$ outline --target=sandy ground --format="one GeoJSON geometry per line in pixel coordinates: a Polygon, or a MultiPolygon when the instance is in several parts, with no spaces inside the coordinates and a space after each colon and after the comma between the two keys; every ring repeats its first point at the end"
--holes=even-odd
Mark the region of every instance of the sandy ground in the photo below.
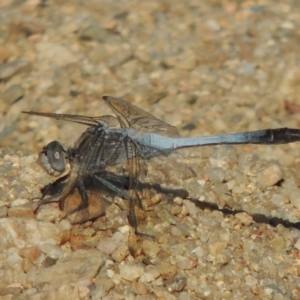
{"type": "MultiPolygon", "coordinates": [[[[52,140],[60,140],[69,148],[86,128],[81,125],[21,114],[25,110],[100,116],[112,113],[101,99],[104,95],[120,97],[164,121],[177,127],[182,137],[207,135],[282,127],[298,128],[300,123],[300,100],[299,96],[300,68],[299,47],[300,9],[297,1],[96,1],[31,0],[25,1],[1,0],[0,5],[0,222],[0,299],[255,299],[300,299],[300,234],[299,227],[300,209],[299,144],[258,146],[251,145],[206,147],[185,151],[174,157],[163,158],[149,167],[149,182],[160,185],[169,192],[151,191],[144,200],[148,209],[140,215],[141,229],[154,235],[155,240],[135,235],[127,220],[128,203],[124,199],[108,197],[104,191],[89,190],[93,205],[88,213],[105,212],[105,216],[77,225],[63,215],[57,204],[44,205],[34,214],[34,198],[41,197],[40,189],[55,180],[37,164],[38,152],[52,140]],[[189,199],[182,194],[182,190],[189,192],[189,199]]],[[[75,192],[68,201],[74,203],[81,199],[75,192]]]]}

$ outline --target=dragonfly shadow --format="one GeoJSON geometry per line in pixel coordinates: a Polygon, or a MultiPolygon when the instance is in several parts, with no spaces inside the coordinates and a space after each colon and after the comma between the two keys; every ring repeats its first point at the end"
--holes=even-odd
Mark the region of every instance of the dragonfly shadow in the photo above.
{"type": "MultiPolygon", "coordinates": [[[[143,199],[143,190],[151,191],[151,195],[157,193],[162,194],[166,196],[170,199],[175,197],[186,198],[188,197],[188,193],[185,189],[179,188],[169,188],[163,187],[159,184],[145,183],[138,181],[136,189],[140,198],[143,199]]],[[[105,200],[106,204],[111,204],[113,200],[108,200],[108,198],[112,199],[116,196],[120,196],[117,192],[113,191],[102,182],[94,177],[90,176],[85,178],[84,182],[84,186],[87,192],[89,191],[93,191],[99,195],[98,201],[105,200]]],[[[42,196],[42,200],[40,204],[48,203],[47,200],[48,197],[54,197],[62,193],[66,186],[68,177],[64,176],[49,184],[45,186],[41,189],[42,196]]],[[[121,175],[117,175],[111,172],[106,171],[101,174],[106,179],[118,189],[115,190],[122,190],[126,192],[129,190],[130,180],[128,176],[121,175]]],[[[66,199],[74,193],[74,189],[69,192],[66,198],[58,200],[60,209],[64,211],[65,209],[65,203],[66,199]]],[[[77,224],[83,223],[89,220],[95,220],[95,214],[88,216],[86,211],[82,218],[82,222],[76,221],[77,224]]],[[[72,210],[72,214],[84,209],[81,205],[83,200],[81,198],[81,203],[77,205],[77,209],[72,210]]],[[[91,203],[87,203],[87,206],[91,205],[91,203]]]]}
{"type": "Polygon", "coordinates": [[[291,228],[300,229],[300,222],[293,222],[283,219],[284,218],[265,216],[267,215],[257,213],[253,214],[243,210],[234,210],[226,207],[222,208],[220,208],[215,204],[209,202],[201,201],[194,199],[189,198],[190,201],[194,203],[197,207],[201,209],[201,210],[208,209],[212,211],[219,211],[223,213],[225,215],[235,215],[239,213],[246,213],[252,217],[254,222],[258,223],[262,223],[271,225],[272,227],[276,227],[277,225],[281,225],[287,228],[291,228]]]}
{"type": "MultiPolygon", "coordinates": [[[[137,189],[141,192],[145,189],[155,191],[156,193],[160,193],[170,197],[170,199],[176,197],[187,199],[195,204],[199,209],[203,210],[208,209],[212,211],[219,211],[226,215],[235,215],[239,213],[247,213],[252,217],[254,222],[268,224],[275,228],[279,224],[287,228],[293,228],[300,229],[300,222],[291,222],[282,218],[276,217],[271,217],[261,214],[252,214],[243,210],[235,210],[228,208],[220,208],[215,204],[208,202],[190,198],[189,199],[187,190],[181,188],[177,189],[163,187],[158,184],[152,184],[139,182],[137,189]]],[[[91,177],[85,180],[85,187],[89,190],[93,190],[100,194],[102,193],[109,196],[113,199],[114,196],[118,196],[117,193],[113,192],[104,184],[95,178],[91,177]]],[[[54,196],[60,193],[64,188],[65,184],[65,178],[63,177],[54,182],[45,186],[41,190],[43,197],[54,196]]],[[[120,189],[122,188],[128,191],[129,187],[129,177],[117,175],[109,172],[105,172],[105,176],[110,179],[110,182],[120,189]]],[[[76,223],[83,223],[89,220],[94,220],[96,217],[85,215],[82,221],[76,223]]],[[[61,210],[63,208],[60,203],[61,210]]],[[[81,211],[79,207],[77,211],[81,211]]]]}

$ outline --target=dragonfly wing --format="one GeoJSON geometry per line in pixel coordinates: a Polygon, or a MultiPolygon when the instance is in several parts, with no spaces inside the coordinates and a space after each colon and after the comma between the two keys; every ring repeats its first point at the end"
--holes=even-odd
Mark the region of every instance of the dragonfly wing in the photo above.
{"type": "Polygon", "coordinates": [[[103,98],[107,104],[116,114],[122,128],[132,128],[138,131],[141,131],[145,133],[154,133],[163,135],[171,137],[178,137],[180,136],[176,127],[170,125],[155,117],[149,113],[119,98],[112,97],[108,96],[104,96],[103,98]]]}
{"type": "Polygon", "coordinates": [[[77,123],[89,126],[97,126],[102,125],[110,127],[117,127],[119,123],[117,118],[113,116],[106,115],[104,116],[92,117],[79,115],[67,114],[46,113],[42,112],[24,111],[22,112],[24,113],[34,115],[51,118],[55,119],[60,120],[77,123]]]}

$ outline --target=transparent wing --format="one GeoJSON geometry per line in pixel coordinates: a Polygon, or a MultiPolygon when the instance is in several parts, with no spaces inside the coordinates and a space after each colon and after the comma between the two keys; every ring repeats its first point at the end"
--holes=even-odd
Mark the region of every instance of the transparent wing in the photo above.
{"type": "Polygon", "coordinates": [[[42,112],[24,111],[23,112],[23,113],[40,116],[47,117],[59,120],[67,121],[81,124],[89,126],[95,126],[104,125],[112,128],[120,126],[117,118],[113,116],[108,115],[95,117],[83,116],[80,115],[66,114],[46,113],[42,112]]]}
{"type": "Polygon", "coordinates": [[[160,120],[149,113],[119,98],[104,96],[103,98],[106,104],[113,110],[117,117],[108,115],[95,117],[67,114],[61,114],[40,112],[28,111],[23,111],[23,113],[57,119],[81,124],[89,126],[95,126],[104,125],[114,129],[119,126],[122,128],[132,128],[140,132],[160,134],[171,137],[178,137],[180,136],[176,127],[170,125],[160,120]]]}
{"type": "Polygon", "coordinates": [[[171,137],[178,137],[180,136],[176,127],[170,125],[158,119],[149,113],[123,100],[122,99],[108,96],[104,96],[103,98],[107,104],[116,114],[120,124],[121,128],[132,128],[138,131],[149,133],[154,133],[163,135],[171,137]]]}

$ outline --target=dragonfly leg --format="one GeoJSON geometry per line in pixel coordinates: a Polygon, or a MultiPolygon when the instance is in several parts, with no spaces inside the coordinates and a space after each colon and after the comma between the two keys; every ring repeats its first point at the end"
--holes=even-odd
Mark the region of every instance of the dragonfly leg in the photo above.
{"type": "Polygon", "coordinates": [[[113,184],[106,180],[102,177],[96,174],[94,174],[94,178],[96,178],[99,182],[105,186],[110,190],[118,195],[118,196],[127,200],[129,200],[129,196],[127,192],[117,187],[113,184]]]}
{"type": "Polygon", "coordinates": [[[137,235],[155,240],[155,237],[152,235],[142,232],[138,229],[138,220],[136,212],[136,208],[139,207],[140,209],[144,209],[143,208],[141,204],[141,200],[139,196],[136,192],[132,191],[130,199],[129,208],[128,220],[130,224],[134,229],[136,235],[137,235]]]}

